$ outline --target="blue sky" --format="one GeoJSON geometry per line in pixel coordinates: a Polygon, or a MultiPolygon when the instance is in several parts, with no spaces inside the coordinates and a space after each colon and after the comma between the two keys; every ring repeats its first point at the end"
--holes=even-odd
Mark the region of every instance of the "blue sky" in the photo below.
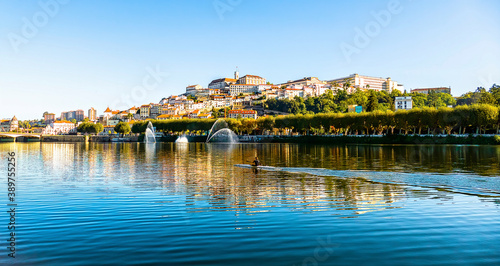
{"type": "Polygon", "coordinates": [[[108,105],[114,109],[158,101],[163,97],[184,93],[186,85],[197,84],[207,86],[212,79],[232,76],[237,65],[241,75],[250,74],[259,75],[274,83],[310,76],[328,80],[356,73],[380,77],[391,77],[409,89],[418,87],[451,86],[453,95],[458,96],[479,86],[489,87],[500,81],[500,1],[427,1],[423,0],[377,1],[307,1],[213,0],[135,1],[59,0],[23,1],[0,0],[0,118],[40,119],[44,111],[54,112],[58,115],[63,111],[95,107],[100,115],[108,105]]]}

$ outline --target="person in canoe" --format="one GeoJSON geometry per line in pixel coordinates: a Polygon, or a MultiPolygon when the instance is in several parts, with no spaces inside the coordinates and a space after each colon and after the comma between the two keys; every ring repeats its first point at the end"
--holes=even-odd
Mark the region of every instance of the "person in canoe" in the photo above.
{"type": "Polygon", "coordinates": [[[255,161],[254,159],[252,166],[260,166],[261,164],[258,158],[259,157],[255,157],[255,161]]]}

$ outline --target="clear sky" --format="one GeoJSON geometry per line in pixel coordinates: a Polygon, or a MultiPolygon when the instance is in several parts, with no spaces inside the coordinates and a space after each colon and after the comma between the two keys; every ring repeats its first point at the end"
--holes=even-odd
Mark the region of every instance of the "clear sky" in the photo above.
{"type": "Polygon", "coordinates": [[[409,89],[419,87],[451,86],[453,95],[457,96],[481,86],[489,88],[493,83],[500,84],[500,1],[443,1],[407,0],[394,1],[204,0],[148,1],[48,0],[26,1],[0,0],[0,118],[41,119],[44,111],[54,112],[59,116],[62,111],[96,108],[100,115],[107,106],[116,109],[153,102],[157,103],[164,97],[183,93],[187,85],[200,84],[206,87],[213,78],[232,77],[237,65],[241,75],[250,74],[261,76],[275,84],[312,75],[324,80],[342,77],[355,73],[380,77],[390,77],[409,89]]]}

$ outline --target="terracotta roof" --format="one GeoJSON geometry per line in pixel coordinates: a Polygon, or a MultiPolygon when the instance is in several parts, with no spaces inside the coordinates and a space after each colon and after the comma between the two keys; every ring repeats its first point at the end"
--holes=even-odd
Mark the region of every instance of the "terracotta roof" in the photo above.
{"type": "Polygon", "coordinates": [[[434,88],[418,88],[410,90],[412,91],[420,91],[435,90],[450,90],[450,88],[446,87],[436,87],[434,88]]]}
{"type": "Polygon", "coordinates": [[[237,86],[253,86],[251,87],[256,86],[258,85],[256,84],[233,84],[229,86],[232,86],[230,87],[237,86]]]}
{"type": "Polygon", "coordinates": [[[254,110],[230,110],[229,113],[232,114],[255,114],[258,113],[254,110]]]}
{"type": "Polygon", "coordinates": [[[256,78],[264,79],[262,77],[254,75],[246,75],[241,78],[247,77],[256,78]]]}
{"type": "Polygon", "coordinates": [[[234,82],[238,81],[236,79],[226,78],[219,78],[221,79],[216,79],[211,82],[210,84],[222,82],[234,82]]]}
{"type": "Polygon", "coordinates": [[[110,108],[108,106],[107,109],[103,112],[105,113],[107,113],[110,112],[108,113],[112,112],[110,108]]]}

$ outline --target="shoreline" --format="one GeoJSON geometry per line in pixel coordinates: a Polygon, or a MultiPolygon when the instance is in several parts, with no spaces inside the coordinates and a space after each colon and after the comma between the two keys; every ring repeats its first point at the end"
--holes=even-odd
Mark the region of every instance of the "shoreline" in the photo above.
{"type": "MultiPolygon", "coordinates": [[[[238,136],[241,143],[298,143],[321,144],[413,144],[462,144],[485,145],[500,145],[500,135],[474,135],[469,135],[350,135],[346,136],[338,135],[240,135],[238,136]]],[[[7,140],[3,139],[0,143],[23,142],[21,143],[34,142],[89,142],[102,143],[111,142],[118,143],[111,140],[118,138],[110,136],[94,136],[72,135],[57,135],[53,136],[43,136],[39,139],[20,137],[16,139],[7,140]]],[[[188,142],[202,143],[206,141],[206,135],[197,135],[191,136],[187,135],[188,142]]],[[[144,135],[138,136],[129,136],[123,138],[127,141],[119,141],[121,142],[143,142],[144,135]]],[[[158,139],[157,142],[174,142],[180,136],[174,135],[168,135],[158,139]]]]}

